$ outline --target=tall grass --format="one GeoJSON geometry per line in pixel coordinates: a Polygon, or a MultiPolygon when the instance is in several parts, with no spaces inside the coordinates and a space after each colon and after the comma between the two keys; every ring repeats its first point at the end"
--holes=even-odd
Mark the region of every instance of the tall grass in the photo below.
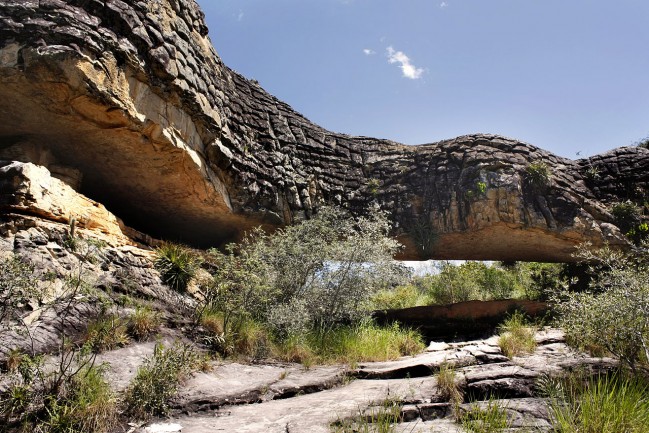
{"type": "Polygon", "coordinates": [[[460,418],[460,422],[462,426],[466,431],[474,433],[499,433],[505,431],[512,425],[508,419],[506,409],[497,401],[491,399],[486,402],[486,407],[477,403],[470,407],[460,418]]]}
{"type": "Polygon", "coordinates": [[[499,345],[504,355],[510,358],[523,354],[532,353],[536,348],[535,334],[536,332],[535,328],[528,322],[523,314],[517,311],[515,312],[499,326],[500,334],[499,341],[499,345]]]}
{"type": "Polygon", "coordinates": [[[169,409],[168,402],[176,394],[180,381],[198,365],[198,358],[191,347],[177,342],[174,346],[166,348],[161,344],[156,345],[153,356],[147,359],[143,365],[139,368],[137,374],[128,387],[124,398],[125,414],[139,419],[146,420],[153,416],[165,415],[169,409]]]}
{"type": "Polygon", "coordinates": [[[381,327],[370,321],[364,321],[354,326],[343,326],[325,331],[313,331],[301,336],[295,336],[280,344],[278,356],[283,359],[310,364],[319,363],[327,364],[334,363],[345,363],[353,365],[363,361],[382,361],[395,359],[401,356],[417,354],[425,348],[421,335],[413,330],[400,327],[396,324],[386,327],[381,327]]]}
{"type": "Polygon", "coordinates": [[[441,398],[449,402],[452,406],[453,413],[457,418],[459,415],[459,408],[464,396],[461,388],[458,382],[457,376],[454,367],[446,363],[441,365],[437,378],[437,387],[440,393],[441,398]]]}
{"type": "Polygon", "coordinates": [[[186,246],[173,243],[165,243],[156,249],[156,258],[154,264],[155,268],[160,272],[162,280],[173,289],[180,292],[185,292],[190,281],[196,274],[200,266],[200,258],[186,246]]]}
{"type": "Polygon", "coordinates": [[[415,286],[410,284],[391,289],[383,290],[374,295],[370,301],[372,309],[376,310],[395,309],[401,309],[419,306],[428,305],[430,302],[430,297],[425,294],[415,286]]]}
{"type": "Polygon", "coordinates": [[[370,413],[365,413],[360,410],[358,416],[354,418],[336,422],[332,426],[332,433],[397,433],[397,426],[403,419],[401,412],[403,405],[399,400],[391,399],[387,399],[378,406],[368,408],[370,413]]]}
{"type": "Polygon", "coordinates": [[[557,433],[646,433],[649,429],[649,386],[646,381],[639,378],[628,377],[618,374],[608,376],[601,376],[589,379],[583,386],[575,387],[567,387],[562,397],[551,399],[550,407],[557,433]]]}

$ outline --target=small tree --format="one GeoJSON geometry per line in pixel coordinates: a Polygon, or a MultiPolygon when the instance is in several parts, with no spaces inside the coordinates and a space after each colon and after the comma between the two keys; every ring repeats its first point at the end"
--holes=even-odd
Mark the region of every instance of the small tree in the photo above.
{"type": "Polygon", "coordinates": [[[406,271],[392,259],[400,247],[399,243],[388,236],[390,225],[385,212],[377,212],[367,217],[351,218],[343,210],[324,207],[312,218],[297,225],[278,230],[271,236],[258,229],[251,233],[237,246],[228,247],[225,254],[215,252],[217,270],[212,283],[207,290],[206,301],[214,308],[221,311],[227,324],[251,318],[267,320],[278,331],[286,330],[288,324],[295,324],[298,328],[318,326],[326,329],[341,321],[355,321],[368,314],[370,295],[403,278],[406,271]]]}
{"type": "Polygon", "coordinates": [[[595,251],[590,250],[588,245],[580,247],[579,254],[581,258],[591,263],[591,271],[596,277],[591,284],[590,290],[582,293],[563,292],[559,297],[556,308],[559,314],[559,323],[565,330],[568,338],[577,346],[583,348],[600,347],[618,357],[622,362],[635,369],[638,362],[649,360],[649,243],[645,242],[631,254],[612,250],[608,247],[595,251]]]}

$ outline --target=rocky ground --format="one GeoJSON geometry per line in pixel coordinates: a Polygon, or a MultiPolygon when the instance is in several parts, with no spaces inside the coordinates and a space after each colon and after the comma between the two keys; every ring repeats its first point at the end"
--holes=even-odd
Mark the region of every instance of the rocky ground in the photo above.
{"type": "MultiPolygon", "coordinates": [[[[462,432],[462,426],[456,422],[456,410],[438,387],[438,372],[443,365],[453,366],[459,386],[465,396],[459,411],[468,411],[475,400],[485,406],[495,401],[509,413],[512,431],[550,431],[546,402],[537,393],[537,380],[542,377],[581,369],[597,371],[614,367],[615,360],[590,357],[570,350],[560,330],[544,329],[536,335],[538,346],[534,354],[509,359],[502,355],[497,337],[459,342],[431,342],[424,353],[389,362],[366,363],[356,366],[314,366],[308,369],[301,365],[272,362],[243,363],[231,361],[213,361],[211,371],[193,373],[183,384],[171,404],[170,417],[147,424],[134,422],[119,430],[132,433],[175,432],[189,433],[226,432],[329,432],[333,423],[374,412],[387,400],[400,402],[403,422],[396,432],[462,432]]],[[[42,305],[30,305],[31,341],[11,328],[0,328],[0,359],[6,357],[9,349],[18,347],[38,353],[52,353],[60,343],[61,326],[65,327],[65,336],[72,337],[82,334],[89,317],[95,317],[105,299],[117,315],[124,316],[133,311],[132,300],[152,306],[164,324],[157,337],[169,345],[174,341],[186,338],[188,325],[180,313],[177,295],[162,283],[152,264],[151,252],[133,245],[105,244],[92,260],[84,255],[84,243],[80,240],[75,252],[62,246],[70,236],[69,227],[61,223],[38,221],[22,214],[4,223],[0,246],[3,256],[12,253],[33,263],[37,275],[52,275],[50,279],[43,278],[43,296],[54,297],[67,286],[63,282],[78,273],[96,288],[94,297],[79,298],[61,321],[61,312],[42,298],[42,305]]],[[[153,354],[155,341],[133,343],[98,355],[97,363],[107,363],[109,383],[118,394],[124,390],[145,360],[153,354]]],[[[78,229],[77,237],[88,234],[85,229],[78,229]]]]}
{"type": "MultiPolygon", "coordinates": [[[[164,432],[199,433],[216,432],[282,433],[291,432],[330,432],[334,423],[376,411],[387,399],[400,402],[403,424],[396,427],[396,432],[465,432],[455,420],[453,406],[442,395],[437,383],[437,374],[443,364],[454,366],[458,383],[464,394],[464,401],[459,407],[460,413],[470,410],[475,404],[484,406],[495,403],[506,409],[510,422],[510,431],[551,431],[546,401],[537,394],[537,382],[543,375],[557,375],[577,369],[600,371],[612,368],[617,364],[611,359],[594,358],[575,352],[566,345],[562,332],[554,329],[544,329],[535,335],[538,346],[534,354],[508,359],[501,354],[497,336],[486,339],[452,343],[432,342],[424,353],[394,361],[366,363],[353,368],[340,365],[305,368],[296,364],[215,362],[212,371],[194,373],[183,385],[173,403],[170,417],[144,425],[131,424],[131,432],[143,433],[164,432]]],[[[104,354],[101,359],[112,364],[109,376],[116,390],[123,389],[141,361],[153,351],[153,343],[134,345],[104,354]]]]}

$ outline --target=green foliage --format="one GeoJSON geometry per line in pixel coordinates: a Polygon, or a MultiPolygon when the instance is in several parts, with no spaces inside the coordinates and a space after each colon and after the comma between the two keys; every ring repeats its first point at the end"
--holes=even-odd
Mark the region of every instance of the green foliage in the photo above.
{"type": "Polygon", "coordinates": [[[551,175],[550,170],[547,164],[543,162],[533,162],[528,165],[525,169],[525,178],[529,184],[534,189],[538,191],[542,191],[546,189],[550,184],[551,179],[551,175]]]}
{"type": "Polygon", "coordinates": [[[40,296],[37,288],[38,280],[34,273],[34,269],[32,265],[24,262],[17,257],[13,255],[0,261],[0,323],[7,321],[11,321],[16,320],[27,305],[30,300],[40,296]]]}
{"type": "Polygon", "coordinates": [[[139,341],[142,341],[147,339],[155,333],[159,327],[161,323],[160,319],[153,310],[147,307],[140,307],[138,306],[133,314],[130,315],[128,319],[128,333],[134,338],[139,341]]]}
{"type": "Polygon", "coordinates": [[[628,230],[630,228],[635,224],[639,222],[641,213],[640,208],[636,204],[629,200],[622,202],[618,202],[611,205],[611,212],[615,219],[616,224],[624,231],[628,230]]]}
{"type": "Polygon", "coordinates": [[[197,255],[188,248],[179,244],[171,243],[166,243],[156,249],[156,259],[154,263],[155,268],[160,272],[163,281],[173,289],[180,292],[186,291],[188,284],[195,275],[200,265],[200,261],[197,255]]]}
{"type": "Polygon", "coordinates": [[[586,292],[574,293],[565,291],[560,293],[555,300],[559,326],[563,328],[570,343],[582,349],[602,348],[615,356],[633,369],[638,362],[646,362],[649,357],[649,260],[648,245],[646,241],[633,252],[624,253],[606,248],[594,251],[587,245],[581,246],[579,256],[591,264],[591,273],[596,276],[591,283],[590,290],[586,292]]]}
{"type": "Polygon", "coordinates": [[[439,236],[432,225],[429,219],[425,216],[421,214],[408,228],[408,232],[416,244],[416,245],[424,257],[432,253],[439,236]]]}
{"type": "Polygon", "coordinates": [[[169,410],[168,402],[176,393],[181,380],[192,371],[198,360],[196,355],[190,346],[178,343],[166,349],[161,343],[156,345],[153,356],[147,360],[138,370],[137,374],[126,391],[124,402],[127,414],[144,420],[154,416],[164,416],[169,410]]]}
{"type": "Polygon", "coordinates": [[[635,142],[634,145],[636,145],[636,146],[649,149],[649,136],[647,136],[635,142]]]}
{"type": "Polygon", "coordinates": [[[210,283],[205,289],[205,308],[213,312],[219,312],[223,320],[223,333],[234,332],[248,320],[261,320],[267,312],[271,303],[278,293],[272,286],[272,275],[270,266],[258,249],[258,238],[262,242],[267,236],[259,229],[246,236],[238,246],[228,245],[224,254],[214,249],[210,251],[216,270],[210,283]]]}
{"type": "Polygon", "coordinates": [[[564,387],[550,399],[550,411],[554,420],[555,431],[563,433],[637,433],[646,432],[649,424],[649,387],[644,379],[632,378],[617,374],[609,376],[598,376],[588,380],[580,386],[569,386],[564,387]]]}
{"type": "Polygon", "coordinates": [[[451,403],[454,414],[457,418],[459,415],[459,406],[463,401],[464,396],[457,379],[454,367],[444,362],[440,367],[437,377],[437,386],[440,392],[440,396],[442,399],[451,403]]]}
{"type": "Polygon", "coordinates": [[[26,429],[37,428],[40,433],[81,433],[92,432],[103,433],[111,430],[117,423],[117,406],[115,397],[105,379],[103,366],[87,365],[78,368],[78,365],[70,366],[64,387],[53,386],[56,378],[43,370],[42,357],[35,358],[25,355],[18,370],[20,376],[14,376],[13,381],[5,392],[0,395],[0,422],[3,418],[6,425],[21,425],[26,429]]]}
{"type": "Polygon", "coordinates": [[[497,264],[488,265],[482,262],[466,262],[457,266],[447,262],[441,262],[438,273],[414,278],[413,283],[420,291],[428,296],[430,304],[447,304],[472,300],[486,300],[515,298],[536,299],[546,297],[548,293],[554,291],[561,283],[561,265],[542,263],[525,263],[519,262],[512,266],[508,266],[497,264]]]}
{"type": "Polygon", "coordinates": [[[499,433],[505,431],[512,425],[508,419],[506,409],[499,404],[498,401],[490,399],[487,403],[485,408],[484,403],[473,403],[471,408],[461,415],[460,422],[465,429],[469,432],[476,433],[499,433]]]}
{"type": "Polygon", "coordinates": [[[500,335],[499,340],[499,345],[504,355],[510,358],[523,354],[532,353],[536,348],[535,334],[536,330],[526,319],[524,315],[518,311],[515,312],[499,326],[500,335]]]}
{"type": "Polygon", "coordinates": [[[590,165],[586,171],[585,170],[584,176],[587,180],[592,182],[598,180],[600,177],[600,171],[598,167],[590,165]]]}
{"type": "Polygon", "coordinates": [[[93,352],[98,353],[124,346],[128,344],[130,340],[128,334],[128,329],[126,321],[115,315],[102,315],[88,323],[84,339],[84,344],[93,352]]]}
{"type": "Polygon", "coordinates": [[[627,201],[615,203],[611,206],[611,212],[615,219],[615,223],[634,243],[638,244],[649,236],[649,225],[645,222],[642,221],[642,211],[640,207],[628,199],[627,201]]]}
{"type": "Polygon", "coordinates": [[[427,305],[429,300],[427,296],[418,289],[415,285],[409,284],[410,285],[399,286],[393,289],[385,289],[375,294],[371,299],[372,310],[400,309],[423,305],[427,305]]]}
{"type": "MultiPolygon", "coordinates": [[[[57,311],[55,327],[59,331],[57,352],[45,365],[43,356],[37,356],[32,348],[31,353],[14,352],[7,367],[11,367],[0,393],[0,425],[47,433],[103,432],[111,430],[116,421],[116,411],[114,398],[103,378],[103,368],[95,365],[96,357],[92,349],[101,350],[119,320],[104,316],[104,323],[91,323],[88,343],[81,346],[74,343],[64,334],[77,324],[72,320],[73,312],[78,311],[81,304],[89,305],[98,298],[97,291],[87,278],[86,265],[101,260],[103,243],[76,238],[74,257],[76,262],[67,274],[62,277],[64,283],[55,299],[50,301],[49,307],[57,311]]],[[[33,275],[31,267],[12,259],[2,262],[4,270],[0,276],[3,293],[12,293],[19,300],[18,304],[7,303],[2,313],[2,319],[12,321],[29,338],[33,338],[32,328],[25,323],[22,316],[23,302],[33,298],[34,281],[39,277],[33,275]]]]}
{"type": "Polygon", "coordinates": [[[398,424],[403,421],[402,412],[403,403],[398,399],[387,399],[375,406],[370,406],[366,412],[359,410],[358,416],[351,419],[340,420],[333,424],[331,429],[333,433],[396,433],[398,424]]]}
{"type": "Polygon", "coordinates": [[[251,320],[266,322],[277,336],[284,337],[312,328],[330,328],[343,321],[356,322],[369,314],[369,298],[379,290],[391,286],[406,275],[406,270],[391,259],[401,245],[387,236],[390,227],[385,213],[378,212],[369,217],[350,218],[343,211],[333,208],[322,208],[316,216],[297,225],[288,227],[269,235],[260,230],[252,231],[238,246],[229,246],[225,253],[211,251],[217,268],[212,282],[206,290],[206,307],[223,313],[225,334],[235,331],[240,324],[251,320]]]}
{"type": "Polygon", "coordinates": [[[116,401],[109,386],[103,377],[103,370],[99,367],[90,366],[86,368],[74,376],[64,397],[49,400],[46,408],[47,416],[43,421],[42,426],[46,432],[57,433],[84,433],[88,432],[99,433],[110,431],[116,425],[117,419],[117,406],[116,401]]]}
{"type": "Polygon", "coordinates": [[[406,355],[413,355],[422,351],[425,347],[421,335],[417,332],[406,328],[402,328],[395,324],[389,327],[381,327],[369,320],[365,320],[355,326],[342,326],[332,329],[309,332],[305,335],[295,336],[279,344],[277,348],[277,356],[288,361],[298,362],[310,364],[319,363],[346,363],[352,365],[364,361],[384,361],[394,359],[406,355]]]}
{"type": "Polygon", "coordinates": [[[378,179],[373,178],[368,180],[367,185],[368,190],[371,195],[377,195],[379,190],[380,184],[380,183],[379,179],[378,179]]]}

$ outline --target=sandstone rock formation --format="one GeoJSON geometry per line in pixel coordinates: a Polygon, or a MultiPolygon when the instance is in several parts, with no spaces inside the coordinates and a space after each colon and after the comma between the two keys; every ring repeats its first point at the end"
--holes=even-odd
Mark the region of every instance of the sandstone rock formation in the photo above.
{"type": "MultiPolygon", "coordinates": [[[[585,241],[626,246],[626,239],[614,225],[606,203],[648,194],[649,149],[629,148],[580,162],[564,159],[519,141],[492,135],[472,135],[423,146],[406,146],[384,140],[333,133],[317,126],[223,64],[212,47],[202,13],[193,0],[129,1],[115,0],[0,0],[0,159],[37,163],[90,199],[100,203],[129,226],[153,236],[205,246],[235,239],[244,230],[255,225],[279,226],[307,218],[323,203],[342,205],[358,213],[377,205],[391,211],[396,233],[407,247],[404,257],[568,261],[575,244],[585,241]],[[542,162],[551,169],[545,185],[535,185],[525,173],[529,164],[542,162]],[[592,176],[594,166],[599,176],[592,176]]],[[[74,211],[62,210],[54,220],[68,220],[74,211]]]]}
{"type": "MultiPolygon", "coordinates": [[[[506,411],[511,427],[508,432],[553,431],[547,400],[539,395],[536,381],[542,377],[557,377],[576,369],[594,374],[614,369],[617,362],[609,358],[594,358],[574,351],[566,346],[562,331],[546,328],[536,334],[538,347],[533,354],[509,359],[503,356],[498,345],[498,337],[452,343],[432,343],[425,353],[388,362],[371,362],[362,364],[355,370],[347,370],[342,366],[319,366],[306,370],[294,364],[248,365],[226,362],[216,366],[212,372],[194,374],[182,387],[172,406],[172,414],[168,419],[155,421],[139,430],[145,433],[172,426],[168,431],[198,433],[220,431],[256,433],[313,432],[329,433],[333,423],[371,413],[387,399],[402,401],[401,416],[403,423],[397,426],[396,431],[417,432],[468,432],[453,417],[453,404],[448,402],[438,384],[438,373],[442,365],[454,367],[458,384],[466,398],[459,408],[460,413],[470,410],[474,404],[484,405],[495,402],[506,411]]],[[[101,359],[111,364],[111,375],[120,386],[124,377],[133,376],[141,359],[153,350],[149,343],[104,354],[101,359]]]]}

